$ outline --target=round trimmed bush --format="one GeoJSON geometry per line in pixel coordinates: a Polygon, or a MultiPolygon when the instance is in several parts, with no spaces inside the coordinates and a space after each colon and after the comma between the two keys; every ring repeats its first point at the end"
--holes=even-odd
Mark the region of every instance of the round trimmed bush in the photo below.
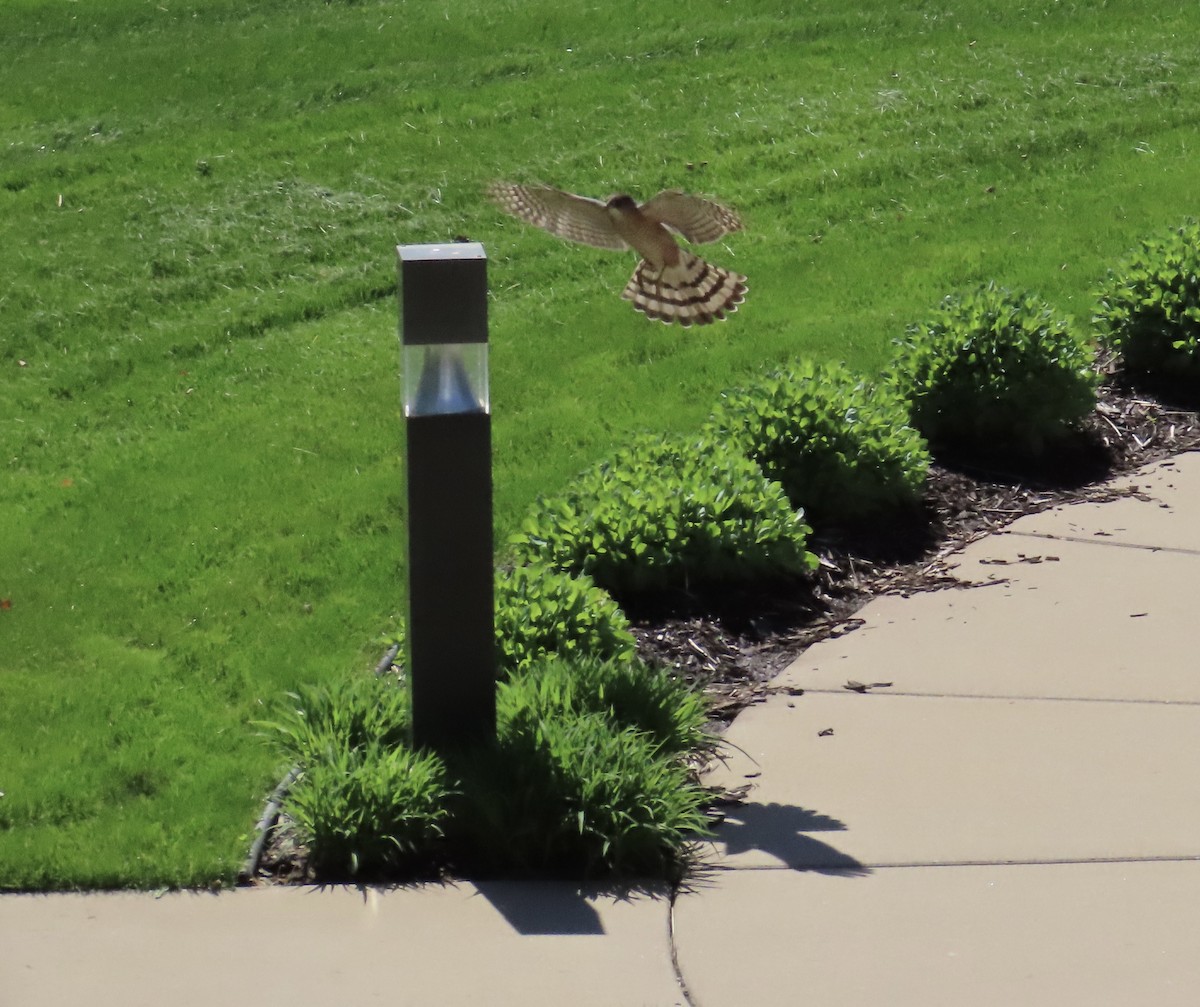
{"type": "MultiPolygon", "coordinates": [[[[496,676],[503,678],[548,655],[623,660],[635,655],[636,643],[627,618],[613,598],[586,576],[567,573],[539,563],[495,570],[494,617],[496,676]]],[[[406,628],[402,622],[385,642],[400,646],[395,663],[404,665],[406,628]]]]}
{"type": "Polygon", "coordinates": [[[1043,301],[1030,294],[1016,294],[991,284],[970,293],[948,296],[928,322],[911,326],[897,350],[889,380],[908,402],[912,424],[937,448],[965,449],[987,454],[1037,454],[1047,442],[1061,437],[1093,410],[1099,378],[1094,366],[1094,349],[1043,301]]]}
{"type": "Polygon", "coordinates": [[[815,569],[816,559],[805,547],[810,530],[777,483],[767,478],[758,465],[732,445],[720,443],[711,436],[665,437],[641,436],[610,459],[581,474],[563,496],[538,499],[511,541],[518,563],[541,562],[561,570],[585,574],[620,599],[646,591],[786,578],[815,569]]]}
{"type": "Polygon", "coordinates": [[[1106,279],[1097,290],[1098,306],[1094,318],[1104,343],[1119,354],[1127,371],[1136,379],[1196,382],[1200,377],[1200,222],[1190,219],[1161,236],[1144,240],[1106,279]]]}
{"type": "Polygon", "coordinates": [[[892,390],[874,386],[842,365],[805,361],[776,372],[751,387],[724,393],[710,421],[719,436],[732,439],[763,468],[765,474],[781,484],[794,506],[801,507],[813,523],[856,521],[917,501],[929,466],[929,452],[922,436],[909,424],[907,403],[892,390]]]}
{"type": "Polygon", "coordinates": [[[520,671],[549,654],[605,660],[631,658],[635,652],[635,642],[625,615],[609,594],[597,587],[589,577],[561,572],[539,564],[497,572],[495,608],[496,662],[500,677],[520,671]]]}

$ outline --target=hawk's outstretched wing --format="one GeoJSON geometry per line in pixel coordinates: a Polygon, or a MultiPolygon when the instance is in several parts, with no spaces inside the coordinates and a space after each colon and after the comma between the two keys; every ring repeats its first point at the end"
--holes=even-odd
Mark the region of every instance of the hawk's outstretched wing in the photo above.
{"type": "Polygon", "coordinates": [[[717,203],[675,190],[667,190],[659,193],[640,207],[643,214],[679,233],[693,243],[705,243],[716,241],[725,234],[742,229],[741,220],[735,212],[717,203]]]}
{"type": "Polygon", "coordinates": [[[499,182],[488,186],[487,195],[504,210],[529,223],[542,228],[561,238],[604,249],[623,250],[630,248],[615,230],[604,202],[542,186],[527,186],[499,182]]]}

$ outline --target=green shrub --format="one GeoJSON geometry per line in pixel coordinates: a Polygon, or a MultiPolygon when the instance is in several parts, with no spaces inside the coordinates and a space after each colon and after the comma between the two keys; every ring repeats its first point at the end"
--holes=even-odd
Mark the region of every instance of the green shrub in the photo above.
{"type": "Polygon", "coordinates": [[[323,686],[301,685],[296,691],[285,694],[275,720],[258,722],[270,735],[279,751],[291,762],[307,765],[327,757],[329,752],[348,751],[375,743],[389,749],[407,743],[411,724],[411,705],[408,689],[393,676],[354,676],[323,686]]]}
{"type": "Polygon", "coordinates": [[[498,572],[496,584],[495,624],[497,669],[501,676],[520,671],[549,653],[566,657],[588,657],[602,660],[631,658],[635,652],[635,643],[626,618],[614,600],[588,578],[557,571],[539,564],[498,572]]]}
{"type": "Polygon", "coordinates": [[[1064,434],[1094,408],[1098,377],[1094,368],[1094,350],[1049,306],[1030,294],[1014,294],[990,284],[971,293],[947,297],[930,321],[910,327],[896,354],[891,381],[909,403],[912,423],[937,448],[969,449],[989,453],[1037,453],[1047,441],[1064,434]]]}
{"type": "Polygon", "coordinates": [[[411,715],[405,686],[391,678],[355,678],[327,687],[304,687],[289,695],[282,717],[265,725],[281,751],[302,769],[283,802],[298,839],[308,847],[310,868],[323,880],[382,878],[433,869],[449,857],[458,866],[481,871],[649,874],[677,877],[691,837],[703,830],[705,793],[688,771],[689,760],[712,749],[703,698],[665,673],[630,659],[581,661],[552,657],[524,665],[498,686],[497,743],[481,751],[455,754],[448,768],[436,755],[413,752],[407,740],[411,715]]]}
{"type": "Polygon", "coordinates": [[[285,797],[284,810],[291,818],[299,838],[309,849],[310,867],[326,879],[378,876],[428,858],[448,810],[449,787],[441,761],[432,756],[414,753],[407,747],[411,720],[408,690],[392,677],[358,676],[326,686],[302,686],[286,697],[279,719],[258,725],[267,729],[278,750],[302,770],[285,797]]]}
{"type": "Polygon", "coordinates": [[[501,697],[498,748],[464,766],[464,800],[456,823],[478,870],[676,877],[682,872],[690,839],[706,830],[702,808],[708,797],[692,777],[682,759],[668,755],[653,737],[635,728],[616,726],[608,714],[567,705],[532,714],[542,700],[536,695],[520,695],[537,689],[537,680],[521,677],[500,687],[510,695],[501,697]]]}
{"type": "Polygon", "coordinates": [[[498,719],[510,724],[528,724],[569,711],[603,714],[617,729],[633,728],[648,736],[661,752],[680,756],[710,750],[714,740],[707,730],[706,708],[702,695],[675,679],[665,669],[649,667],[638,661],[566,661],[555,657],[535,664],[514,675],[498,695],[498,719]]]}
{"type": "Polygon", "coordinates": [[[719,436],[733,439],[761,466],[765,474],[781,484],[794,506],[801,507],[814,523],[860,520],[918,499],[929,465],[928,449],[921,435],[908,424],[907,403],[891,390],[875,387],[843,366],[804,361],[773,374],[749,388],[724,393],[710,421],[719,436]]]}
{"type": "Polygon", "coordinates": [[[283,808],[291,819],[300,840],[309,848],[309,866],[322,879],[379,877],[409,868],[431,864],[449,810],[451,793],[443,763],[435,755],[372,743],[353,748],[331,746],[317,759],[307,763],[284,799],[283,808]]]}
{"type": "Polygon", "coordinates": [[[1103,341],[1122,356],[1125,368],[1136,378],[1194,381],[1200,377],[1200,223],[1191,218],[1164,235],[1146,240],[1115,269],[1111,271],[1098,290],[1098,308],[1093,319],[1101,330],[1103,341]]]}
{"type": "Polygon", "coordinates": [[[709,437],[667,438],[643,436],[605,462],[583,473],[562,497],[539,498],[511,540],[519,563],[539,561],[561,570],[588,575],[619,597],[646,591],[790,576],[815,568],[816,560],[805,547],[809,530],[778,484],[766,479],[758,465],[731,447],[709,437]]]}

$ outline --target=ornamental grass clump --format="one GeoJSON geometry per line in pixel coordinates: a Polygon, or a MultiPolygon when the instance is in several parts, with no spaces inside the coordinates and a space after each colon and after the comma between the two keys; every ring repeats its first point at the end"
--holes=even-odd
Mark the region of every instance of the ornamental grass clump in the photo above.
{"type": "Polygon", "coordinates": [[[598,587],[586,576],[566,573],[537,564],[497,572],[495,607],[496,661],[498,674],[503,677],[526,668],[533,662],[552,654],[567,658],[630,659],[635,654],[635,641],[625,615],[609,594],[598,587]]]}
{"type": "Polygon", "coordinates": [[[420,872],[436,860],[435,851],[449,813],[450,788],[444,764],[435,755],[371,743],[358,749],[335,748],[305,767],[288,792],[283,806],[301,840],[309,850],[309,867],[321,879],[380,878],[415,869],[420,872]]]}
{"type": "Polygon", "coordinates": [[[499,720],[511,725],[520,723],[527,727],[567,711],[603,714],[616,728],[633,728],[649,737],[657,750],[674,757],[702,754],[711,750],[715,739],[708,731],[704,697],[659,667],[651,667],[637,660],[615,661],[583,660],[570,661],[551,657],[531,665],[511,677],[498,696],[499,720]]]}
{"type": "Polygon", "coordinates": [[[283,808],[300,842],[308,849],[309,866],[315,875],[326,880],[382,878],[432,863],[448,816],[452,789],[444,764],[433,754],[413,752],[407,745],[411,720],[408,690],[392,676],[350,678],[329,686],[305,686],[288,695],[279,719],[262,723],[281,752],[296,763],[299,774],[285,796],[283,808]]]}
{"type": "Polygon", "coordinates": [[[494,744],[445,756],[412,750],[409,738],[411,719],[406,683],[394,676],[355,678],[328,687],[305,687],[290,694],[277,721],[262,724],[299,773],[282,803],[288,826],[308,852],[308,868],[321,881],[398,879],[448,870],[498,874],[634,875],[677,878],[684,869],[693,840],[705,831],[706,793],[695,778],[695,764],[715,750],[703,697],[658,668],[647,667],[634,659],[584,660],[552,656],[525,664],[497,686],[497,738],[494,744]]]}
{"type": "Polygon", "coordinates": [[[1141,384],[1172,383],[1191,386],[1193,396],[1200,381],[1200,222],[1190,219],[1162,235],[1142,240],[1140,247],[1109,273],[1097,292],[1098,305],[1094,318],[1104,344],[1118,353],[1124,368],[1133,380],[1141,384]]]}
{"type": "Polygon", "coordinates": [[[518,564],[539,561],[558,569],[587,576],[620,599],[652,591],[792,578],[815,568],[817,559],[805,548],[810,530],[778,484],[765,476],[758,465],[735,448],[710,436],[666,437],[643,435],[608,460],[581,474],[561,497],[539,498],[510,541],[518,564]]]}
{"type": "Polygon", "coordinates": [[[710,421],[718,437],[730,439],[761,465],[765,474],[782,485],[793,505],[802,508],[814,524],[855,522],[916,503],[924,486],[930,458],[924,438],[909,424],[907,403],[891,389],[877,387],[840,364],[819,364],[803,360],[770,375],[750,387],[724,393],[710,421]]]}
{"type": "Polygon", "coordinates": [[[282,755],[294,763],[305,765],[321,759],[331,750],[351,750],[373,744],[391,748],[407,743],[411,725],[411,704],[408,690],[394,676],[355,676],[324,685],[301,685],[293,692],[286,693],[277,708],[275,720],[257,722],[282,755]]]}
{"type": "Polygon", "coordinates": [[[1037,455],[1046,444],[1066,434],[1094,409],[1098,376],[1094,364],[1094,348],[1044,302],[1029,293],[1016,294],[991,284],[969,293],[948,296],[929,320],[909,328],[895,355],[889,381],[909,402],[911,421],[936,450],[994,455],[1037,455]]]}
{"type": "Polygon", "coordinates": [[[464,785],[453,839],[471,849],[475,870],[592,876],[616,874],[676,878],[682,873],[692,841],[707,831],[703,808],[708,798],[688,764],[692,738],[711,742],[703,732],[703,704],[682,686],[669,684],[659,673],[628,661],[576,666],[552,660],[533,666],[501,685],[498,695],[498,743],[496,749],[463,762],[464,785]],[[639,674],[647,685],[636,685],[639,674]]]}

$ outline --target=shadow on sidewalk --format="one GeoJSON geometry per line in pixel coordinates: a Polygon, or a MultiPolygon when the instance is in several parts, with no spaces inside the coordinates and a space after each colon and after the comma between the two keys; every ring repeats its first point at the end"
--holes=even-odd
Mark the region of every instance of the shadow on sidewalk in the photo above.
{"type": "Polygon", "coordinates": [[[665,884],[631,885],[581,885],[576,882],[560,881],[476,881],[475,886],[479,894],[491,904],[517,933],[524,935],[604,935],[605,931],[600,914],[592,903],[598,899],[626,901],[669,899],[669,889],[665,884]]]}
{"type": "Polygon", "coordinates": [[[782,865],[795,870],[807,870],[847,877],[862,877],[871,873],[870,868],[827,843],[813,837],[810,833],[845,831],[846,825],[837,819],[803,807],[775,803],[765,804],[747,802],[727,809],[725,820],[715,830],[714,840],[729,855],[759,850],[779,860],[782,865]]]}

